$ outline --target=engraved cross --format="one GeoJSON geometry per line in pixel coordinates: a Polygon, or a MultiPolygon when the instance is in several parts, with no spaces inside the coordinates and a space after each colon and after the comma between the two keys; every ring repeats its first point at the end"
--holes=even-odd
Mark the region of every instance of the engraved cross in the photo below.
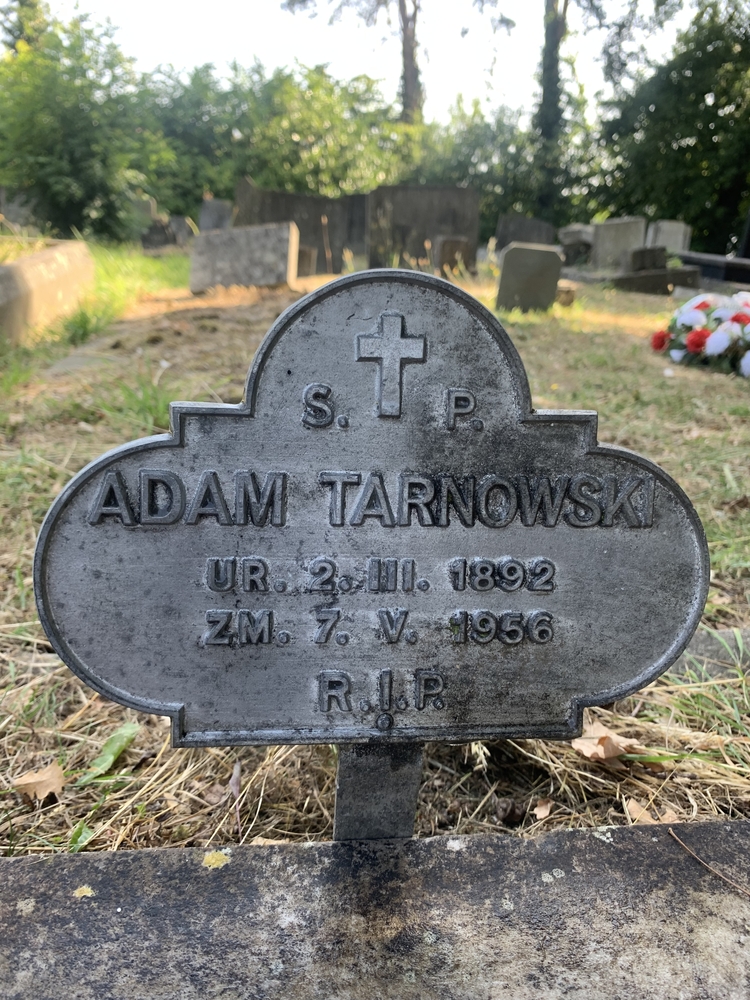
{"type": "Polygon", "coordinates": [[[378,325],[376,334],[358,335],[357,340],[356,361],[375,361],[380,362],[376,390],[377,411],[379,416],[401,416],[402,379],[402,366],[407,363],[424,363],[426,359],[426,337],[406,337],[404,315],[394,311],[383,311],[378,318],[378,325]]]}

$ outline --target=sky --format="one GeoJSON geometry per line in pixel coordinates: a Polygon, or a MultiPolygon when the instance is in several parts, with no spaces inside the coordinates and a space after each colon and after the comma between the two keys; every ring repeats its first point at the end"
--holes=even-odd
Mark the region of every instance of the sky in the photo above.
{"type": "MultiPolygon", "coordinates": [[[[304,12],[294,15],[281,10],[280,0],[213,0],[209,3],[192,0],[79,0],[51,0],[53,14],[68,20],[77,8],[101,24],[109,19],[117,29],[116,39],[125,54],[135,59],[138,69],[148,71],[163,63],[185,70],[210,61],[222,74],[233,60],[249,66],[257,57],[268,70],[282,66],[327,64],[330,72],[341,80],[363,73],[381,81],[381,89],[387,101],[397,101],[401,56],[395,3],[392,25],[382,13],[375,27],[368,27],[350,10],[336,24],[330,25],[325,0],[319,0],[320,14],[312,19],[304,12]]],[[[542,44],[544,0],[508,0],[503,10],[517,22],[510,34],[502,30],[493,35],[488,11],[481,15],[470,0],[424,0],[417,28],[420,70],[426,95],[425,115],[428,120],[447,121],[450,108],[460,92],[468,105],[476,97],[487,111],[503,104],[530,115],[538,88],[536,80],[542,44]]],[[[602,42],[601,32],[585,33],[577,7],[572,3],[569,18],[570,30],[564,51],[575,56],[577,73],[590,100],[604,87],[599,58],[602,42]]],[[[667,54],[672,48],[675,26],[649,42],[650,55],[667,54]]]]}

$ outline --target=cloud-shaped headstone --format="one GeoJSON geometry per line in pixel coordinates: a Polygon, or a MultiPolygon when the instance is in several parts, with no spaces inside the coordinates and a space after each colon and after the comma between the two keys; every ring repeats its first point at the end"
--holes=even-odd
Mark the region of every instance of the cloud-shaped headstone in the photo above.
{"type": "Polygon", "coordinates": [[[463,739],[509,736],[573,737],[580,729],[582,707],[621,698],[652,680],[679,656],[699,622],[708,585],[708,555],[702,527],[686,495],[660,468],[630,451],[597,444],[595,412],[533,411],[524,367],[506,332],[479,303],[447,282],[412,272],[383,270],[340,279],[295,304],[277,320],[257,353],[242,405],[174,403],[171,434],[132,442],[92,462],[67,485],[48,514],[39,538],[34,571],[41,620],[59,656],[96,691],[134,708],[172,716],[177,745],[463,739]]]}

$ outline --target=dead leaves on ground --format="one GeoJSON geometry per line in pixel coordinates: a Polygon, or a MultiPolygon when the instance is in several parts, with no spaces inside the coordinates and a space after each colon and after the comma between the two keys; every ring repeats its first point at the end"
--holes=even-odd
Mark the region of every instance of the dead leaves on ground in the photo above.
{"type": "Polygon", "coordinates": [[[63,770],[56,761],[39,770],[31,770],[22,775],[13,782],[14,788],[31,800],[43,801],[52,794],[59,796],[66,782],[63,770]]]}
{"type": "MultiPolygon", "coordinates": [[[[610,729],[599,721],[587,719],[584,724],[582,736],[571,741],[571,746],[583,756],[590,760],[607,762],[612,768],[625,770],[625,766],[620,758],[625,755],[643,757],[653,756],[652,752],[636,740],[624,736],[610,729]]],[[[661,761],[643,760],[642,763],[651,770],[663,772],[664,766],[661,761]]]]}

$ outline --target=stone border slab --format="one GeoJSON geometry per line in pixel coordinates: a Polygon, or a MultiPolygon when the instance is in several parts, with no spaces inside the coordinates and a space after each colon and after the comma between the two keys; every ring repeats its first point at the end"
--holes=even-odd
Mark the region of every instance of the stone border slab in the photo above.
{"type": "MultiPolygon", "coordinates": [[[[702,867],[679,846],[662,825],[555,833],[529,841],[496,834],[381,843],[323,843],[248,847],[210,853],[195,848],[0,860],[3,890],[0,902],[0,979],[4,1000],[59,1000],[65,983],[79,1000],[202,1000],[207,997],[229,1000],[426,1000],[487,1000],[505,996],[518,1000],[640,1000],[644,997],[745,1000],[750,982],[750,899],[702,867]]],[[[750,822],[675,825],[674,830],[696,853],[744,886],[750,838],[750,822]]]]}
{"type": "Polygon", "coordinates": [[[49,325],[75,309],[94,280],[94,261],[86,244],[81,240],[56,241],[48,248],[9,264],[0,266],[0,336],[15,344],[20,343],[28,330],[49,325]]]}

